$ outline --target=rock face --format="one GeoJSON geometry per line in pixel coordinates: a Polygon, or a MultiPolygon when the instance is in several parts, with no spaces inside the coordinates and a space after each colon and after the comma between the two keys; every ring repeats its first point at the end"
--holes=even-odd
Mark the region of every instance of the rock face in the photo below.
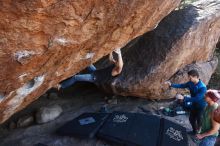
{"type": "Polygon", "coordinates": [[[34,117],[32,116],[27,115],[27,116],[22,117],[18,120],[17,124],[17,128],[20,128],[29,126],[34,123],[34,117]]]}
{"type": "Polygon", "coordinates": [[[41,108],[37,111],[36,116],[36,122],[39,124],[41,124],[49,122],[57,118],[61,114],[63,110],[61,109],[63,108],[58,105],[52,105],[54,106],[44,107],[41,108]]]}
{"type": "Polygon", "coordinates": [[[206,62],[198,62],[188,65],[187,65],[183,68],[178,71],[177,73],[172,76],[170,80],[173,82],[180,82],[178,83],[185,81],[187,81],[188,77],[188,71],[192,70],[193,69],[197,70],[199,73],[200,79],[202,79],[202,81],[206,84],[208,84],[209,81],[211,76],[215,70],[218,64],[218,59],[219,58],[215,57],[213,59],[206,62]]]}
{"type": "Polygon", "coordinates": [[[123,1],[113,0],[106,1],[98,0],[85,0],[81,1],[63,0],[62,1],[56,0],[44,1],[46,0],[31,0],[25,1],[17,0],[9,1],[0,0],[0,63],[0,71],[0,110],[1,114],[0,119],[0,123],[9,118],[12,114],[28,105],[30,103],[35,100],[47,90],[59,82],[78,72],[90,64],[96,61],[113,50],[122,47],[130,40],[154,28],[159,22],[163,18],[179,5],[180,0],[121,0],[123,1]]]}
{"type": "MultiPolygon", "coordinates": [[[[220,36],[220,1],[210,0],[208,1],[202,0],[194,3],[182,9],[173,12],[163,19],[159,24],[157,28],[134,40],[123,48],[124,67],[122,73],[118,76],[102,86],[103,90],[126,96],[135,96],[156,99],[161,99],[173,97],[171,93],[164,88],[164,83],[165,81],[173,78],[173,81],[177,83],[186,82],[185,78],[175,81],[173,76],[178,70],[183,68],[187,65],[197,62],[205,62],[211,60],[212,58],[215,47],[220,36]]],[[[216,66],[216,61],[215,61],[208,65],[207,74],[204,79],[207,83],[216,66]]]]}
{"type": "MultiPolygon", "coordinates": [[[[171,82],[176,83],[183,83],[187,81],[188,81],[188,71],[192,70],[193,69],[197,70],[199,72],[200,78],[206,85],[208,84],[212,75],[216,69],[218,64],[218,59],[219,58],[215,57],[213,59],[206,62],[198,62],[188,65],[181,69],[170,78],[171,82]]],[[[176,89],[172,89],[174,88],[168,89],[163,88],[165,89],[164,96],[174,97],[172,96],[175,94],[177,93],[175,92],[184,92],[188,90],[176,89]]]]}

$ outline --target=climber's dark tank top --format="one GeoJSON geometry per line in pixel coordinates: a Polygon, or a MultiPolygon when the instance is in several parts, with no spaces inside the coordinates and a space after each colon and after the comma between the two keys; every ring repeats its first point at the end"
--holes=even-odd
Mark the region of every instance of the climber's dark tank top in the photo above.
{"type": "Polygon", "coordinates": [[[100,85],[105,83],[111,79],[113,78],[112,73],[112,71],[115,66],[115,64],[113,64],[105,68],[98,70],[97,70],[94,72],[95,84],[100,85]]]}

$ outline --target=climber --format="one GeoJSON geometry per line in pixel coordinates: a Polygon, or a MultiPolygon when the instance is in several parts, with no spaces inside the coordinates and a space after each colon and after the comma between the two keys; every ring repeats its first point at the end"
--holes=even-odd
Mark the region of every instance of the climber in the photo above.
{"type": "Polygon", "coordinates": [[[192,127],[193,131],[189,133],[195,134],[199,132],[201,127],[201,121],[202,115],[207,104],[204,98],[204,96],[206,92],[207,89],[205,84],[199,79],[199,74],[197,70],[190,70],[188,73],[188,75],[189,81],[185,83],[181,84],[174,84],[169,81],[165,82],[167,84],[171,87],[176,88],[188,88],[190,91],[191,97],[184,97],[183,103],[191,103],[189,109],[190,114],[189,119],[190,123],[192,127]]]}
{"type": "Polygon", "coordinates": [[[112,77],[116,77],[118,75],[122,72],[123,64],[122,56],[121,53],[120,49],[117,49],[115,50],[109,54],[109,60],[111,64],[111,65],[105,68],[97,70],[95,66],[94,65],[90,65],[88,68],[89,74],[78,74],[71,77],[63,81],[57,85],[56,84],[56,88],[59,90],[61,88],[66,88],[72,85],[76,82],[78,81],[82,81],[94,83],[97,85],[99,85],[108,80],[112,78],[112,77]],[[114,60],[113,53],[114,51],[117,55],[117,58],[115,59],[114,60]]]}

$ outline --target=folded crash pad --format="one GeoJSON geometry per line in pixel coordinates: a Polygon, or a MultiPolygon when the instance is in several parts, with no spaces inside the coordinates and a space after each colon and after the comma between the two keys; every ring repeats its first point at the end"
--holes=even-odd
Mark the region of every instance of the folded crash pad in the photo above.
{"type": "Polygon", "coordinates": [[[173,122],[163,118],[162,120],[161,118],[161,125],[160,127],[161,131],[159,143],[160,143],[159,146],[188,146],[188,144],[186,128],[183,127],[173,122]]]}
{"type": "Polygon", "coordinates": [[[134,145],[141,146],[157,146],[157,141],[160,131],[160,118],[156,116],[141,114],[128,113],[118,112],[114,112],[109,117],[98,133],[98,137],[103,139],[123,145],[127,145],[136,146],[134,145]]]}
{"type": "Polygon", "coordinates": [[[56,131],[61,135],[74,136],[84,138],[92,138],[97,135],[100,138],[112,142],[122,145],[131,146],[173,146],[171,145],[180,146],[187,146],[188,142],[185,128],[173,122],[163,118],[157,116],[136,113],[114,112],[110,114],[106,113],[85,113],[67,123],[60,128],[56,131]]]}
{"type": "Polygon", "coordinates": [[[142,114],[132,113],[113,112],[109,117],[101,128],[98,133],[98,137],[104,139],[108,141],[114,142],[118,144],[129,146],[187,146],[188,142],[185,128],[175,123],[163,118],[158,117],[158,116],[142,114]]]}
{"type": "Polygon", "coordinates": [[[131,126],[132,125],[135,118],[134,117],[135,115],[131,113],[125,113],[113,112],[106,121],[102,128],[100,129],[98,133],[98,137],[109,141],[112,142],[118,143],[119,144],[123,144],[125,139],[127,139],[127,132],[128,130],[131,126]]]}
{"type": "Polygon", "coordinates": [[[110,114],[104,113],[85,113],[68,122],[58,129],[57,132],[59,135],[68,136],[74,136],[82,138],[93,138],[96,134],[99,129],[103,124],[105,120],[108,116],[110,114]]]}

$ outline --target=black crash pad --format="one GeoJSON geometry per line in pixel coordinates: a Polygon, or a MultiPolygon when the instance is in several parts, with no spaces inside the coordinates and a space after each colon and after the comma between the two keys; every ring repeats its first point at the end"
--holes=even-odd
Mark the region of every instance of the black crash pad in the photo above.
{"type": "Polygon", "coordinates": [[[175,123],[163,118],[157,116],[135,113],[115,112],[111,113],[113,114],[103,113],[85,113],[74,119],[70,121],[57,130],[57,133],[61,135],[81,137],[82,138],[94,138],[97,134],[99,138],[122,145],[129,146],[174,146],[188,146],[188,142],[185,128],[175,123]]]}
{"type": "Polygon", "coordinates": [[[159,136],[160,132],[160,118],[156,116],[134,113],[113,112],[109,117],[98,133],[98,137],[103,139],[123,145],[134,146],[157,146],[157,140],[159,136]]]}
{"type": "Polygon", "coordinates": [[[188,146],[188,142],[185,128],[175,123],[163,118],[157,117],[159,116],[149,115],[144,114],[132,113],[114,112],[109,117],[104,124],[100,129],[98,133],[98,137],[115,143],[127,146],[188,146]]]}
{"type": "Polygon", "coordinates": [[[58,129],[57,132],[59,135],[68,136],[73,136],[83,138],[91,138],[95,137],[96,134],[99,129],[103,124],[106,119],[109,115],[110,114],[104,113],[85,113],[68,122],[58,129]]]}
{"type": "Polygon", "coordinates": [[[161,137],[159,142],[160,142],[159,146],[188,146],[188,144],[186,128],[183,127],[173,122],[166,119],[161,119],[161,137]]]}
{"type": "Polygon", "coordinates": [[[34,146],[49,146],[41,143],[38,143],[33,145],[34,146]]]}

